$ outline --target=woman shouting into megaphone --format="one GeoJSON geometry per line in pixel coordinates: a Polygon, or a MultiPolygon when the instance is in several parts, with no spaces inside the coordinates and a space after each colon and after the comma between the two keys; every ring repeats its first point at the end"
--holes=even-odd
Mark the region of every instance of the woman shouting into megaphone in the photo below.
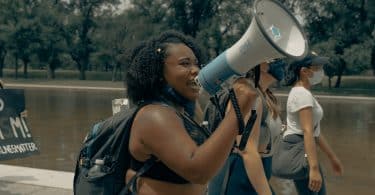
{"type": "MultiPolygon", "coordinates": [[[[132,192],[140,195],[167,194],[190,195],[200,195],[205,194],[209,180],[219,171],[224,164],[238,134],[238,124],[234,109],[229,109],[225,118],[212,134],[200,124],[202,114],[196,104],[200,89],[194,80],[200,70],[200,66],[203,62],[203,58],[198,47],[192,39],[180,33],[169,31],[142,43],[133,50],[129,60],[130,64],[127,69],[126,76],[127,96],[133,104],[141,104],[146,101],[151,103],[141,108],[136,115],[130,131],[129,149],[131,156],[131,166],[126,175],[127,183],[140,170],[148,159],[155,158],[156,160],[152,167],[132,183],[132,192]]],[[[237,97],[241,114],[248,113],[256,98],[256,94],[240,83],[233,90],[237,97]]]]}

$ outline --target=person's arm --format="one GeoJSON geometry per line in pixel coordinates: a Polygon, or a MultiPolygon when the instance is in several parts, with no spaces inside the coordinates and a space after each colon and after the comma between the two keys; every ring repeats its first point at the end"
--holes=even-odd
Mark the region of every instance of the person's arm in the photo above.
{"type": "Polygon", "coordinates": [[[312,107],[306,107],[299,110],[299,115],[301,127],[304,133],[304,145],[307,156],[309,167],[309,189],[316,192],[320,190],[322,182],[322,177],[320,173],[316,146],[313,133],[314,134],[312,114],[312,107]]]}
{"type": "MultiPolygon", "coordinates": [[[[232,148],[235,139],[238,134],[238,125],[234,110],[232,108],[216,130],[202,145],[198,146],[187,133],[182,121],[172,108],[159,105],[150,105],[144,107],[137,115],[133,124],[132,132],[136,132],[131,134],[130,143],[132,154],[146,153],[144,157],[151,154],[155,156],[159,159],[171,169],[184,178],[193,183],[204,184],[208,182],[218,171],[224,164],[232,148]],[[134,141],[143,145],[141,146],[135,146],[134,141]],[[141,147],[145,149],[137,149],[137,147],[141,147]]],[[[242,113],[248,113],[255,98],[253,94],[247,89],[241,86],[237,86],[235,90],[242,113]]],[[[139,155],[137,160],[144,160],[139,155]]],[[[137,156],[133,155],[136,159],[137,156]]]]}
{"type": "Polygon", "coordinates": [[[332,168],[334,172],[337,176],[339,176],[343,175],[343,166],[341,162],[330,146],[325,138],[321,132],[318,138],[318,144],[322,151],[326,154],[329,159],[331,163],[332,168]]]}
{"type": "Polygon", "coordinates": [[[264,169],[262,162],[261,157],[258,151],[258,146],[259,136],[261,128],[260,127],[262,115],[262,105],[260,97],[257,106],[257,118],[253,127],[245,149],[241,152],[245,168],[249,179],[254,188],[259,195],[271,195],[272,193],[265,174],[264,169]]]}

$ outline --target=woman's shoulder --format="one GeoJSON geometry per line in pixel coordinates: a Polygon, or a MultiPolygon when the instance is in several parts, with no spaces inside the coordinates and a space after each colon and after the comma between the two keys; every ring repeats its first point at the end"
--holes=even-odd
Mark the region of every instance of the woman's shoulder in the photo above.
{"type": "Polygon", "coordinates": [[[253,82],[248,79],[243,77],[240,77],[236,79],[233,84],[233,88],[241,89],[242,88],[246,88],[247,90],[250,89],[250,91],[252,94],[253,95],[259,95],[258,92],[258,91],[253,82]]]}
{"type": "Polygon", "coordinates": [[[154,103],[145,106],[140,109],[136,115],[134,119],[132,127],[132,131],[135,130],[141,134],[146,135],[152,135],[159,134],[170,133],[170,129],[180,127],[184,127],[181,118],[179,117],[175,108],[169,105],[160,103],[154,103]]]}
{"type": "Polygon", "coordinates": [[[301,86],[296,86],[292,88],[289,94],[289,96],[311,96],[312,98],[312,95],[310,91],[305,88],[301,86]]]}
{"type": "Polygon", "coordinates": [[[287,109],[292,112],[294,112],[301,109],[302,108],[308,106],[312,106],[314,101],[313,99],[314,99],[312,95],[308,90],[303,87],[293,87],[289,94],[287,102],[287,109]]]}
{"type": "Polygon", "coordinates": [[[162,119],[166,117],[170,117],[171,115],[175,115],[177,116],[176,112],[176,108],[166,103],[160,102],[156,102],[146,105],[142,108],[141,108],[137,114],[137,118],[142,118],[150,120],[155,119],[162,119]]]}
{"type": "Polygon", "coordinates": [[[243,77],[239,77],[235,79],[234,84],[235,85],[245,85],[255,90],[256,90],[255,87],[255,86],[254,82],[248,79],[248,78],[243,77]]]}

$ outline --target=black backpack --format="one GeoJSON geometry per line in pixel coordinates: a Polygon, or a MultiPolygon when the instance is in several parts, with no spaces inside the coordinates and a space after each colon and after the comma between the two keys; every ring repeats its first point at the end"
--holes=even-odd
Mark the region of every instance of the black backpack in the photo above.
{"type": "Polygon", "coordinates": [[[75,195],[109,195],[126,194],[130,193],[129,189],[136,179],[138,177],[150,168],[156,160],[154,158],[150,158],[125,187],[125,175],[127,170],[130,166],[130,158],[129,147],[130,129],[136,114],[140,108],[146,105],[146,103],[143,104],[120,112],[103,121],[96,123],[88,133],[84,141],[78,156],[75,170],[73,190],[75,195]]]}

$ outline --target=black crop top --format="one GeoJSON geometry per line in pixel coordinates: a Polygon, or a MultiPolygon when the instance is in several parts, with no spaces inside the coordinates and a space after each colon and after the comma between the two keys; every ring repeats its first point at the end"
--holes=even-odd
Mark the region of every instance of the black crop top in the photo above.
{"type": "MultiPolygon", "coordinates": [[[[190,182],[185,179],[177,174],[160,161],[157,161],[151,168],[141,176],[154,179],[168,182],[178,184],[185,184],[190,182]]],[[[185,113],[181,113],[177,111],[176,112],[183,121],[185,127],[188,133],[195,142],[199,145],[203,144],[203,143],[210,135],[209,131],[203,127],[202,127],[189,116],[185,113]]],[[[137,172],[144,164],[144,162],[141,162],[135,159],[131,155],[130,168],[137,172]]]]}

